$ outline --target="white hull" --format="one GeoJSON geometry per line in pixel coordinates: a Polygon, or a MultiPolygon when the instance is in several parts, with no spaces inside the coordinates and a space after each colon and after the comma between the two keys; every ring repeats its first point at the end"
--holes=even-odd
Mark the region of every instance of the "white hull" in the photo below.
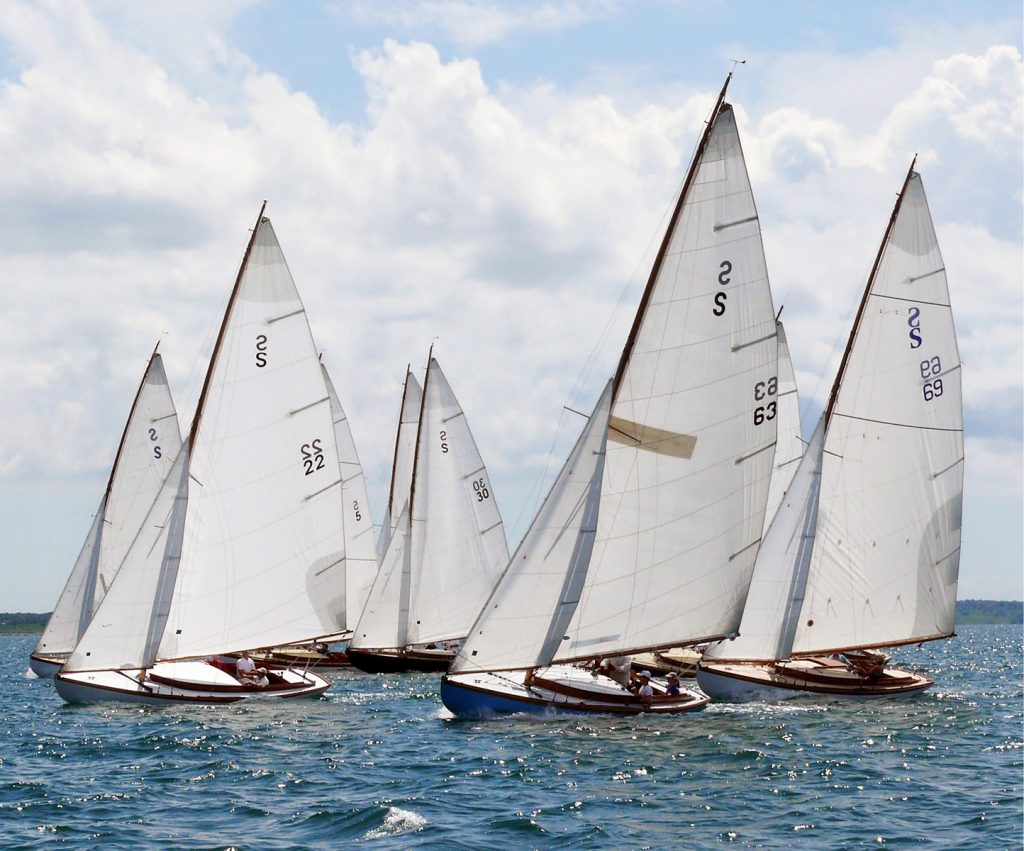
{"type": "Polygon", "coordinates": [[[708,701],[708,697],[693,689],[683,689],[679,696],[670,696],[664,693],[664,685],[654,682],[656,693],[653,698],[643,699],[633,694],[611,679],[571,665],[557,665],[537,670],[528,684],[526,672],[463,673],[445,676],[442,681],[441,699],[453,714],[465,717],[484,717],[521,712],[536,713],[668,714],[701,709],[708,701]]]}
{"type": "Polygon", "coordinates": [[[54,677],[54,684],[59,694],[68,703],[83,704],[112,701],[151,705],[195,704],[213,705],[238,702],[244,700],[295,697],[319,695],[329,687],[329,682],[314,674],[286,669],[270,671],[271,685],[264,687],[243,684],[230,674],[206,662],[190,661],[184,662],[159,663],[146,671],[135,669],[59,673],[54,677]]]}
{"type": "Polygon", "coordinates": [[[48,678],[52,677],[56,674],[67,659],[69,654],[55,655],[40,655],[32,654],[30,657],[30,668],[39,678],[48,678]]]}
{"type": "Polygon", "coordinates": [[[772,702],[799,696],[815,695],[856,699],[895,696],[919,693],[933,685],[932,681],[922,675],[886,668],[880,676],[870,678],[839,664],[821,664],[830,660],[800,659],[782,663],[701,662],[697,671],[697,684],[713,699],[733,702],[760,701],[772,702]]]}

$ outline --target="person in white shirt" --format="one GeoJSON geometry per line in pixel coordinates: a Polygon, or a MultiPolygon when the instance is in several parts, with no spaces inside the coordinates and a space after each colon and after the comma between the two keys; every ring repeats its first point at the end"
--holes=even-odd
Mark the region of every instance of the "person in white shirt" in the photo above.
{"type": "Polygon", "coordinates": [[[650,683],[651,675],[649,671],[641,671],[638,675],[639,686],[636,694],[642,698],[648,698],[653,697],[654,691],[650,683]]]}
{"type": "Polygon", "coordinates": [[[256,673],[256,667],[254,662],[250,657],[248,651],[243,651],[236,663],[236,678],[243,684],[249,684],[255,682],[257,678],[256,673]]]}

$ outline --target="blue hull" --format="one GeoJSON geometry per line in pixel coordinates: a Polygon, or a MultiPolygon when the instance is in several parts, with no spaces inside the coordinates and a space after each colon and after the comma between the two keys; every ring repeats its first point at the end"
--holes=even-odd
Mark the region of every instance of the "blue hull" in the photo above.
{"type": "Polygon", "coordinates": [[[458,717],[475,718],[488,718],[497,715],[520,713],[548,714],[559,711],[550,704],[542,701],[521,700],[462,686],[451,682],[445,676],[441,683],[441,699],[446,708],[458,717]]]}

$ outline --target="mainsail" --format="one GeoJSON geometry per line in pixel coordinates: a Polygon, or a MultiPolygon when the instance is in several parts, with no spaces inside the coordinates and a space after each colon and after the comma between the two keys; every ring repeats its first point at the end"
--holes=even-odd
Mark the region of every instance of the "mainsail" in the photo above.
{"type": "Polygon", "coordinates": [[[945,270],[920,176],[911,167],[885,235],[829,402],[815,549],[810,566],[805,599],[793,646],[793,653],[890,645],[948,636],[953,633],[960,546],[964,452],[960,362],[945,270]]]}
{"type": "Polygon", "coordinates": [[[356,649],[387,649],[464,637],[508,560],[508,549],[491,482],[462,409],[436,359],[430,357],[425,378],[408,500],[395,523],[395,530],[351,644],[356,649]]]}
{"type": "Polygon", "coordinates": [[[103,495],[81,552],[33,653],[41,655],[70,653],[92,619],[93,613],[105,596],[181,445],[179,424],[160,355],[155,350],[149,361],[131,408],[103,495]]]}
{"type": "Polygon", "coordinates": [[[202,656],[228,651],[290,643],[341,630],[343,613],[331,610],[329,587],[339,581],[344,545],[338,514],[341,480],[329,399],[305,312],[270,222],[260,214],[227,308],[190,433],[125,560],[121,572],[66,666],[70,670],[146,667],[155,661],[202,656]]]}
{"type": "Polygon", "coordinates": [[[519,668],[701,641],[733,634],[737,628],[763,525],[776,437],[778,389],[776,328],[758,221],[732,109],[724,100],[724,86],[677,202],[613,382],[597,408],[546,503],[452,666],[452,672],[519,668]],[[556,543],[563,555],[557,566],[562,592],[523,611],[528,590],[545,571],[556,543]],[[600,496],[576,478],[575,470],[588,473],[600,496]],[[541,637],[542,653],[536,640],[522,640],[525,632],[541,637]],[[552,532],[564,528],[566,540],[552,532]]]}

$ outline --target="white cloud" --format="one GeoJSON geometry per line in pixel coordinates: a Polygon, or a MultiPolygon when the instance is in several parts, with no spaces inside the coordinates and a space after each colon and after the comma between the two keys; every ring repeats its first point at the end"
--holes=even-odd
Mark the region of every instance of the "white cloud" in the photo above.
{"type": "MultiPolygon", "coordinates": [[[[370,101],[360,125],[332,124],[309,96],[237,52],[218,30],[228,12],[204,23],[183,59],[184,33],[173,28],[159,49],[141,50],[131,34],[160,22],[97,19],[83,5],[12,6],[0,16],[0,34],[24,67],[18,79],[0,82],[0,157],[21,166],[0,174],[0,257],[10,282],[0,324],[0,417],[0,476],[16,487],[33,478],[104,473],[145,360],[157,337],[186,422],[251,221],[264,197],[351,420],[378,507],[383,496],[404,366],[422,367],[431,338],[439,337],[438,356],[468,414],[514,536],[531,519],[524,506],[549,453],[558,419],[565,421],[552,466],[580,423],[561,406],[586,408],[616,361],[670,201],[716,91],[680,82],[670,98],[574,93],[549,82],[488,85],[475,59],[444,61],[430,44],[391,42],[352,54],[370,101]]],[[[769,103],[746,97],[743,77],[733,83],[777,300],[782,302],[804,397],[823,398],[855,304],[910,157],[917,146],[951,281],[964,361],[968,414],[998,413],[971,442],[978,457],[1020,457],[1020,203],[992,173],[1019,174],[1021,58],[1014,48],[995,47],[974,53],[937,55],[869,120],[820,108],[814,96],[769,103]]],[[[973,492],[1001,490],[992,465],[968,463],[973,492]]]]}

